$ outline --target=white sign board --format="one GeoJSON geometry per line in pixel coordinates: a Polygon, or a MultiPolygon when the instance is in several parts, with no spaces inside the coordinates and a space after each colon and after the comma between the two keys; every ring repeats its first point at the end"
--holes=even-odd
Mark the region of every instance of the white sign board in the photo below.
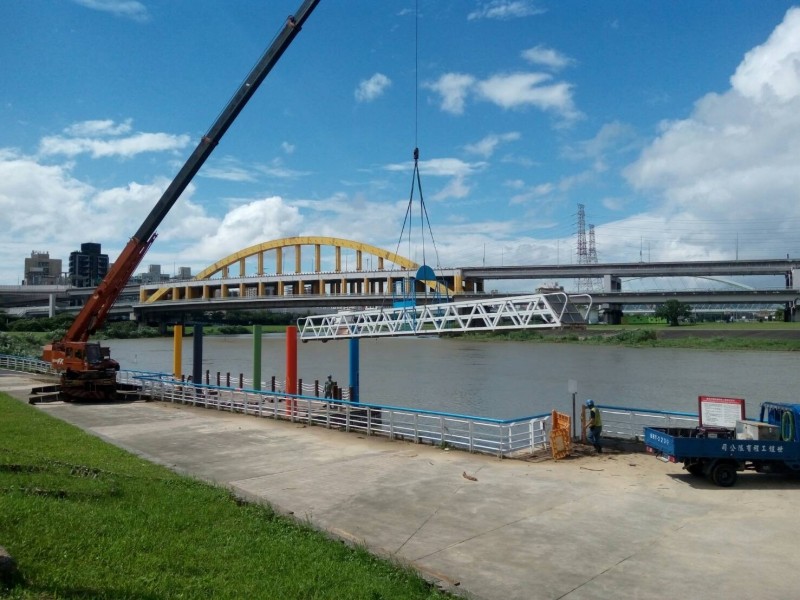
{"type": "Polygon", "coordinates": [[[717,397],[699,396],[698,400],[699,404],[699,423],[701,427],[716,427],[735,428],[737,421],[745,419],[745,399],[717,397]]]}

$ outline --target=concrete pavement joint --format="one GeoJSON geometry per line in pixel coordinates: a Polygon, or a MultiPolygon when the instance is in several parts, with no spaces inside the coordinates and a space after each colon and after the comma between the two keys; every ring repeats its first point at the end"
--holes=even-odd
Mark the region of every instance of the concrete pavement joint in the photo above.
{"type": "MultiPolygon", "coordinates": [[[[405,545],[414,538],[431,519],[437,515],[439,511],[445,503],[443,502],[423,520],[414,532],[404,541],[400,545],[395,551],[395,554],[399,554],[405,545]]],[[[449,498],[456,495],[465,485],[461,484],[447,497],[449,498]]]]}
{"type": "Polygon", "coordinates": [[[596,579],[617,568],[621,564],[638,554],[638,551],[632,553],[618,561],[618,562],[608,567],[562,595],[553,600],[561,600],[566,597],[596,580],[596,579]]]}
{"type": "Polygon", "coordinates": [[[414,560],[422,560],[442,553],[479,538],[496,532],[513,525],[524,522],[533,516],[540,517],[558,508],[563,509],[566,504],[573,504],[591,495],[589,494],[576,498],[564,504],[556,506],[550,506],[547,510],[530,514],[526,514],[517,519],[506,522],[499,525],[479,532],[471,536],[463,538],[458,541],[436,550],[436,551],[428,554],[419,556],[414,560]]]}

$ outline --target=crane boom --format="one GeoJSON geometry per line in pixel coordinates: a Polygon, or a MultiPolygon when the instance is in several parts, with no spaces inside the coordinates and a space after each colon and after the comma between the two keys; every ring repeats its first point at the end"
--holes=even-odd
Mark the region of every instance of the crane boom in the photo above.
{"type": "Polygon", "coordinates": [[[156,237],[156,230],[188,185],[211,154],[225,133],[296,36],[320,0],[304,0],[297,12],[289,17],[280,31],[197,146],[134,235],[128,242],[117,260],[77,316],[63,338],[44,348],[43,359],[50,362],[56,370],[64,371],[74,380],[84,378],[92,380],[107,378],[110,366],[118,370],[118,365],[106,355],[101,358],[99,346],[95,352],[87,346],[88,338],[104,323],[110,310],[156,237]]]}

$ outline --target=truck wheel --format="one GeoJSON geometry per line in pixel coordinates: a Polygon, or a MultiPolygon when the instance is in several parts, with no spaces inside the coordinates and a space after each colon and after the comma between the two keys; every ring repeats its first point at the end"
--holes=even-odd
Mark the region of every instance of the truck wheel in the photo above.
{"type": "Polygon", "coordinates": [[[730,487],[734,485],[737,479],[737,471],[735,466],[728,462],[720,462],[714,466],[711,479],[717,485],[721,487],[730,487]]]}
{"type": "Polygon", "coordinates": [[[696,477],[702,477],[704,474],[704,465],[701,463],[692,463],[685,466],[687,472],[696,477]]]}

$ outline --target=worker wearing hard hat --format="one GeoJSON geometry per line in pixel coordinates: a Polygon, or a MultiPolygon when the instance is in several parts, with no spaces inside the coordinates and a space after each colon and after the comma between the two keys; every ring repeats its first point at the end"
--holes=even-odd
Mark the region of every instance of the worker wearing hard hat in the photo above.
{"type": "Polygon", "coordinates": [[[591,399],[587,399],[585,402],[585,406],[589,409],[589,418],[586,424],[587,438],[594,447],[597,453],[602,453],[602,447],[600,444],[600,438],[602,430],[602,418],[599,410],[591,399]]]}

